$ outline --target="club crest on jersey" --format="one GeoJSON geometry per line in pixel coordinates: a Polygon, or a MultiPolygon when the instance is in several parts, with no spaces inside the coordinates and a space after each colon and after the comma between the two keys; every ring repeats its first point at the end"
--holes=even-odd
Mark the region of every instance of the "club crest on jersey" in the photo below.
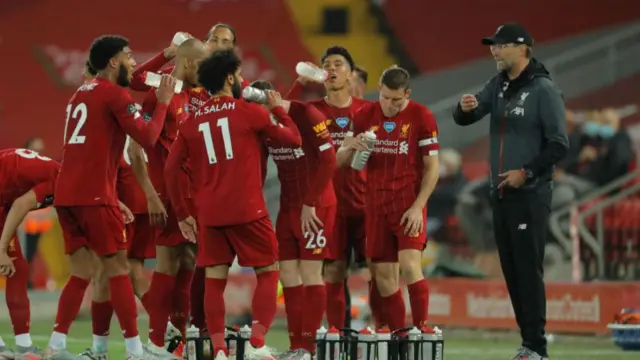
{"type": "Polygon", "coordinates": [[[373,125],[375,126],[371,126],[370,131],[375,133],[376,132],[379,130],[379,126],[377,125],[373,125]]]}
{"type": "Polygon", "coordinates": [[[129,104],[127,108],[127,110],[131,115],[135,114],[138,110],[136,106],[136,104],[129,104]]]}
{"type": "Polygon", "coordinates": [[[410,124],[405,124],[401,126],[401,131],[400,136],[405,138],[408,137],[409,133],[410,124]]]}
{"type": "Polygon", "coordinates": [[[396,129],[396,124],[393,122],[386,122],[383,124],[383,128],[389,133],[396,129]]]}
{"type": "Polygon", "coordinates": [[[143,120],[148,123],[149,122],[151,121],[152,117],[152,115],[148,113],[144,113],[143,116],[143,120]]]}
{"type": "Polygon", "coordinates": [[[345,117],[341,117],[336,119],[336,124],[342,128],[344,128],[348,125],[349,121],[349,118],[345,117]]]}

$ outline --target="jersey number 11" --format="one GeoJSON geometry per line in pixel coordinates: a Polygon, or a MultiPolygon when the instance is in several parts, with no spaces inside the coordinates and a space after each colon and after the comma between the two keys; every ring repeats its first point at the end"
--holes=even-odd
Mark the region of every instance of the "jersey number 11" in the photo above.
{"type": "MultiPolygon", "coordinates": [[[[210,123],[206,122],[200,124],[198,130],[202,133],[209,162],[209,164],[216,164],[217,162],[211,130],[210,123]]],[[[228,118],[224,117],[217,120],[217,125],[222,133],[223,142],[227,160],[234,159],[233,150],[229,126],[228,118]]]]}

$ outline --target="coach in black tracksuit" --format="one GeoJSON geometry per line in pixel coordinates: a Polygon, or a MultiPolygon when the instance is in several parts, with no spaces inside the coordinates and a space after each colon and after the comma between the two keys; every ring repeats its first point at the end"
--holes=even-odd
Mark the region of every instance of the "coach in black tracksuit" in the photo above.
{"type": "Polygon", "coordinates": [[[473,124],[490,113],[490,133],[491,191],[493,206],[494,231],[502,268],[523,342],[514,359],[548,359],[547,346],[544,335],[546,320],[546,298],[543,277],[543,260],[553,184],[554,165],[566,155],[568,147],[564,104],[561,92],[551,79],[549,73],[541,63],[531,57],[532,38],[523,27],[515,23],[508,23],[499,27],[494,36],[482,39],[482,43],[489,46],[498,66],[499,73],[489,80],[477,95],[464,95],[455,110],[453,116],[456,123],[463,126],[473,124]]]}

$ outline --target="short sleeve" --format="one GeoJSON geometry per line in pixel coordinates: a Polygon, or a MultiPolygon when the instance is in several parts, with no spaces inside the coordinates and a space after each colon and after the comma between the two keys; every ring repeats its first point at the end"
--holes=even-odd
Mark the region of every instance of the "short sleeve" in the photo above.
{"type": "Polygon", "coordinates": [[[419,116],[420,122],[420,130],[418,133],[418,147],[423,157],[424,156],[432,156],[437,155],[439,151],[438,132],[437,124],[434,115],[427,108],[421,107],[419,116]]]}

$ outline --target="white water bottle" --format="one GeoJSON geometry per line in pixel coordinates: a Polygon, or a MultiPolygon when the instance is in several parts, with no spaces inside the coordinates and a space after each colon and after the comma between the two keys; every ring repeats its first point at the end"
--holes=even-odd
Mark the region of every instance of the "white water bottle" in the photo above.
{"type": "MultiPolygon", "coordinates": [[[[159,88],[162,76],[162,75],[156,73],[150,72],[145,72],[144,77],[144,83],[150,87],[159,88]]],[[[183,87],[183,81],[176,79],[176,81],[174,91],[177,94],[181,92],[183,87]]]]}
{"type": "Polygon", "coordinates": [[[185,360],[197,360],[197,347],[196,343],[200,336],[200,331],[196,326],[191,325],[186,331],[186,355],[185,360]]]}
{"type": "Polygon", "coordinates": [[[377,334],[378,346],[378,355],[377,360],[389,360],[389,343],[391,340],[391,330],[386,326],[378,330],[377,334]]]}
{"type": "Polygon", "coordinates": [[[317,82],[322,83],[327,79],[328,75],[326,71],[322,69],[312,66],[305,62],[299,62],[296,66],[296,73],[300,76],[302,76],[310,78],[317,82]]]}
{"type": "Polygon", "coordinates": [[[243,89],[242,95],[245,100],[265,105],[267,104],[267,95],[265,91],[252,87],[248,86],[243,89]]]}
{"type": "Polygon", "coordinates": [[[173,38],[172,43],[176,45],[176,46],[180,46],[182,43],[190,38],[186,33],[182,32],[176,32],[173,38]]]}
{"type": "Polygon", "coordinates": [[[316,332],[316,353],[318,357],[318,360],[325,360],[328,356],[329,355],[325,353],[326,346],[325,345],[326,343],[325,338],[326,340],[327,329],[323,326],[321,326],[316,332]]]}
{"type": "Polygon", "coordinates": [[[326,353],[325,351],[326,360],[343,360],[340,358],[341,350],[341,346],[340,342],[341,338],[340,331],[334,327],[330,327],[326,334],[326,353]]]}
{"type": "Polygon", "coordinates": [[[444,339],[443,335],[442,330],[437,327],[434,327],[434,331],[437,338],[435,346],[436,348],[435,353],[434,360],[443,360],[444,358],[444,339]]]}
{"type": "Polygon", "coordinates": [[[421,360],[422,348],[421,339],[422,341],[422,331],[415,327],[408,331],[408,360],[421,360]]]}
{"type": "Polygon", "coordinates": [[[358,335],[357,350],[357,360],[373,360],[375,357],[376,333],[369,327],[365,327],[360,331],[358,335]]]}
{"type": "Polygon", "coordinates": [[[373,131],[366,131],[364,134],[364,139],[367,146],[366,150],[357,151],[354,155],[351,163],[351,167],[355,170],[363,170],[375,146],[376,141],[377,137],[373,131]]]}

